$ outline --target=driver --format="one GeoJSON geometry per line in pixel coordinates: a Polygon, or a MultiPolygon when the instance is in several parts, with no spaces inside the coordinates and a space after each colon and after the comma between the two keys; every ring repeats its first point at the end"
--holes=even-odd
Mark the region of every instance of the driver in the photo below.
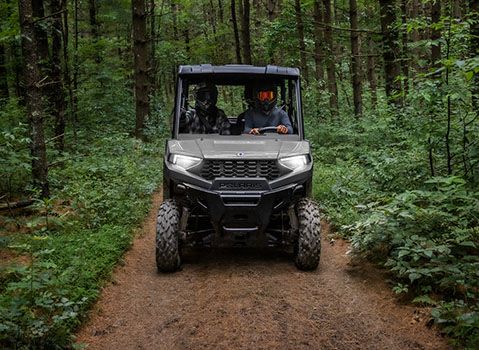
{"type": "Polygon", "coordinates": [[[222,135],[230,135],[230,129],[231,125],[223,110],[220,109],[216,106],[218,94],[217,88],[214,84],[202,83],[198,85],[195,91],[195,108],[189,109],[181,115],[180,122],[180,133],[202,134],[213,133],[218,133],[222,135]]]}
{"type": "Polygon", "coordinates": [[[278,134],[293,134],[293,128],[286,112],[276,106],[277,98],[277,90],[275,85],[263,85],[253,89],[254,105],[245,112],[245,126],[243,132],[256,135],[260,134],[260,128],[269,127],[275,127],[278,134]]]}

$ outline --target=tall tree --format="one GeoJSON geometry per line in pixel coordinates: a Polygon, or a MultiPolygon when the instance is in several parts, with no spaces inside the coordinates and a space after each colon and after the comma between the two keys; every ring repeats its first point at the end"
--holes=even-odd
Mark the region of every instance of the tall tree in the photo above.
{"type": "Polygon", "coordinates": [[[402,101],[399,97],[401,90],[401,82],[397,79],[401,72],[399,58],[400,56],[399,43],[399,35],[397,27],[395,26],[396,16],[396,0],[379,0],[381,20],[382,38],[385,81],[385,88],[388,101],[394,104],[398,104],[402,101]]]}
{"type": "Polygon", "coordinates": [[[331,0],[323,0],[324,12],[324,26],[325,24],[324,36],[325,42],[327,46],[326,58],[329,98],[331,114],[334,117],[336,117],[338,113],[338,91],[336,79],[335,62],[333,57],[334,51],[333,39],[332,34],[332,21],[331,4],[331,0]]]}
{"type": "Polygon", "coordinates": [[[42,92],[39,83],[41,79],[40,71],[38,66],[39,56],[33,12],[32,4],[31,0],[19,0],[19,10],[20,28],[22,39],[22,51],[24,60],[26,96],[25,96],[28,118],[31,134],[32,174],[34,186],[40,189],[42,197],[49,197],[48,171],[45,140],[44,139],[44,116],[42,92]]]}
{"type": "Polygon", "coordinates": [[[374,48],[374,44],[371,35],[368,39],[368,44],[367,67],[367,78],[369,83],[371,98],[371,104],[374,108],[377,103],[377,82],[376,71],[375,54],[376,50],[374,48]]]}
{"type": "Polygon", "coordinates": [[[99,31],[98,31],[97,10],[97,5],[96,0],[88,0],[89,6],[89,19],[91,34],[95,41],[98,37],[99,31]]]}
{"type": "Polygon", "coordinates": [[[354,112],[356,117],[361,116],[362,112],[362,88],[361,83],[362,75],[360,65],[361,65],[360,58],[359,36],[358,27],[358,19],[357,0],[349,0],[350,14],[350,26],[351,30],[350,32],[351,48],[352,86],[353,90],[354,112]]]}
{"type": "Polygon", "coordinates": [[[6,55],[4,43],[0,43],[0,101],[1,103],[1,99],[5,99],[9,97],[8,83],[7,78],[6,59],[6,55]]]}
{"type": "Polygon", "coordinates": [[[401,0],[401,19],[402,25],[401,30],[402,52],[401,67],[403,78],[403,92],[406,96],[408,92],[409,82],[409,57],[408,40],[407,17],[407,0],[401,0]]]}
{"type": "Polygon", "coordinates": [[[306,82],[308,81],[308,70],[306,54],[306,48],[304,34],[304,27],[302,14],[301,7],[301,0],[295,0],[295,8],[296,24],[298,36],[299,44],[299,48],[300,64],[302,71],[304,77],[306,82]]]}
{"type": "Polygon", "coordinates": [[[252,64],[251,46],[250,31],[250,0],[240,0],[239,3],[240,7],[241,25],[241,31],[243,52],[244,64],[252,64]]]}
{"type": "Polygon", "coordinates": [[[133,19],[132,26],[134,65],[135,94],[136,106],[136,114],[135,137],[142,139],[144,138],[144,132],[145,124],[149,114],[149,99],[148,95],[149,91],[148,68],[148,51],[147,38],[146,11],[145,0],[132,0],[132,15],[133,19]]]}
{"type": "Polygon", "coordinates": [[[236,62],[240,64],[242,63],[239,34],[237,18],[236,15],[236,5],[235,0],[231,0],[231,19],[233,26],[234,38],[235,42],[235,46],[236,62]]]}
{"type": "Polygon", "coordinates": [[[63,0],[50,0],[50,12],[53,14],[52,19],[52,39],[51,62],[51,75],[52,81],[50,87],[50,97],[52,104],[55,123],[55,144],[58,150],[63,150],[64,146],[65,120],[65,111],[66,109],[65,94],[62,73],[62,49],[63,29],[62,20],[63,0]]]}
{"type": "Polygon", "coordinates": [[[314,3],[313,17],[314,21],[314,36],[315,48],[314,52],[315,66],[315,76],[318,81],[322,81],[324,78],[324,72],[323,61],[321,57],[324,51],[323,44],[324,39],[323,34],[323,26],[322,28],[323,17],[321,4],[321,0],[315,0],[314,3]]]}
{"type": "MultiPolygon", "coordinates": [[[[475,0],[469,0],[469,11],[471,20],[470,31],[470,57],[475,57],[479,56],[479,1],[475,0]]],[[[476,73],[473,77],[472,86],[471,93],[472,91],[472,96],[473,108],[479,116],[479,74],[476,73]]]]}
{"type": "Polygon", "coordinates": [[[431,7],[431,40],[432,44],[431,45],[431,65],[436,68],[438,67],[441,56],[441,46],[440,42],[441,36],[441,31],[439,27],[441,18],[441,4],[440,0],[433,0],[431,7]]]}

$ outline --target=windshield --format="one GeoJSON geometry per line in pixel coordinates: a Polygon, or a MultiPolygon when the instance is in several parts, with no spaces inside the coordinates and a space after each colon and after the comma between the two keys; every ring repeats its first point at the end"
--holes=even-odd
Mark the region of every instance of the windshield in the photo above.
{"type": "Polygon", "coordinates": [[[177,105],[179,112],[176,116],[179,120],[176,125],[179,135],[196,135],[200,134],[217,135],[299,135],[298,121],[297,80],[285,78],[265,79],[240,79],[236,76],[232,81],[213,80],[209,77],[190,79],[180,79],[181,95],[177,105]]]}

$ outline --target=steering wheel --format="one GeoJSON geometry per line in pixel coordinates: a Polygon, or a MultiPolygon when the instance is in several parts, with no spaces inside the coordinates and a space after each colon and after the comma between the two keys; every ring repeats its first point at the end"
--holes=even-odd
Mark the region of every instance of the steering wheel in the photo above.
{"type": "Polygon", "coordinates": [[[258,128],[259,133],[261,134],[269,132],[277,132],[277,127],[273,126],[270,126],[266,127],[258,128]]]}

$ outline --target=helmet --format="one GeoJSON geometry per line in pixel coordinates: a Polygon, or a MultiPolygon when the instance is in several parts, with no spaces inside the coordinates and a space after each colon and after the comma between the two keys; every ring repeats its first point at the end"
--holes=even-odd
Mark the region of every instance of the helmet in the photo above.
{"type": "Polygon", "coordinates": [[[212,107],[216,105],[217,101],[218,91],[215,85],[204,83],[200,83],[196,89],[195,94],[195,108],[205,112],[209,111],[212,107]]]}
{"type": "Polygon", "coordinates": [[[258,109],[267,115],[269,115],[273,109],[276,105],[277,99],[277,91],[276,86],[272,85],[263,85],[265,86],[260,86],[254,89],[254,99],[257,109],[258,109]]]}

